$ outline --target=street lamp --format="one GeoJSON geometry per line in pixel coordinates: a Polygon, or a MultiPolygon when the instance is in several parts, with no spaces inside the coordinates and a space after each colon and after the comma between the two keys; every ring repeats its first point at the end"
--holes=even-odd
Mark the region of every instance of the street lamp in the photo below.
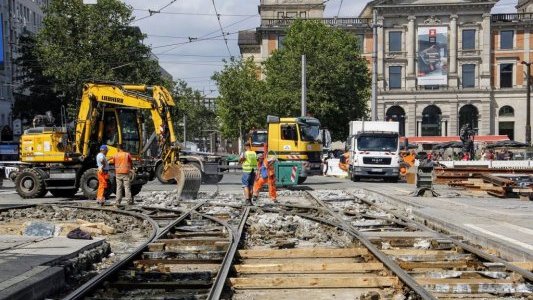
{"type": "Polygon", "coordinates": [[[531,144],[531,135],[530,114],[530,108],[531,80],[531,62],[521,61],[522,64],[527,66],[527,87],[526,118],[526,138],[525,140],[529,147],[531,144]]]}

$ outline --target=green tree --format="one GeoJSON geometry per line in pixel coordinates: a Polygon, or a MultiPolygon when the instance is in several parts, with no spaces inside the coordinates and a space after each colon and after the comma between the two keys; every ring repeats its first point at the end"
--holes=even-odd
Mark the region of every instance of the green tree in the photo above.
{"type": "Polygon", "coordinates": [[[43,69],[37,56],[35,36],[30,32],[26,31],[19,37],[20,55],[15,62],[20,69],[22,75],[15,77],[19,84],[16,91],[14,107],[13,112],[15,117],[31,121],[35,115],[42,114],[47,111],[59,112],[63,103],[62,99],[55,90],[52,78],[43,74],[43,69]]]}
{"type": "Polygon", "coordinates": [[[212,78],[216,81],[220,95],[217,100],[217,115],[220,120],[222,133],[229,138],[237,138],[252,128],[264,128],[269,110],[264,102],[265,91],[265,83],[258,78],[260,70],[252,59],[240,60],[232,59],[227,61],[222,71],[215,73],[212,78]]]}
{"type": "Polygon", "coordinates": [[[184,116],[186,116],[187,138],[188,141],[193,141],[194,138],[200,138],[209,134],[205,131],[216,128],[216,117],[215,112],[207,108],[204,104],[204,96],[198,91],[188,87],[185,81],[180,80],[176,82],[177,83],[173,92],[173,97],[176,103],[174,115],[175,128],[176,128],[178,140],[183,142],[183,128],[175,125],[182,122],[184,116]]]}
{"type": "Polygon", "coordinates": [[[366,116],[368,110],[366,104],[370,95],[370,86],[371,82],[366,60],[360,56],[357,39],[354,35],[342,30],[329,27],[318,21],[312,21],[296,20],[289,28],[282,48],[274,52],[272,56],[265,61],[264,66],[268,96],[267,100],[269,109],[273,114],[289,116],[300,116],[301,82],[301,56],[305,53],[307,62],[307,105],[308,113],[318,118],[323,126],[329,127],[334,139],[344,139],[348,132],[348,122],[366,116]]]}
{"type": "Polygon", "coordinates": [[[132,16],[132,8],[117,0],[100,0],[94,5],[84,5],[82,0],[52,0],[46,10],[46,16],[43,22],[44,26],[37,36],[37,53],[44,75],[53,78],[55,90],[65,98],[71,113],[76,106],[76,101],[80,96],[83,83],[93,80],[106,80],[136,83],[161,84],[162,80],[157,61],[150,57],[150,48],[141,42],[145,37],[138,28],[131,26],[132,16]]]}

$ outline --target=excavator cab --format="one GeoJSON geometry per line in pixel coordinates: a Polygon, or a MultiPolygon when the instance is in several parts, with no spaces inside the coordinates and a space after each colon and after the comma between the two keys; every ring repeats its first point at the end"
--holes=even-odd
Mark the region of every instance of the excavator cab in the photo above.
{"type": "Polygon", "coordinates": [[[113,156],[117,151],[117,146],[121,143],[123,150],[130,153],[134,159],[138,159],[142,148],[141,127],[139,112],[138,110],[129,108],[107,108],[104,112],[103,121],[100,126],[101,134],[99,133],[101,137],[102,143],[108,145],[108,157],[113,156]]]}

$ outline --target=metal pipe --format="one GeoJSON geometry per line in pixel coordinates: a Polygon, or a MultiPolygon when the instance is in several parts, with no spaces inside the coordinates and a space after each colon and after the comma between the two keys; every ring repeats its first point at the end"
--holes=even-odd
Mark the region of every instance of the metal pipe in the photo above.
{"type": "Polygon", "coordinates": [[[528,62],[522,61],[522,65],[523,64],[527,66],[527,87],[526,92],[527,90],[526,98],[527,96],[526,103],[526,124],[525,133],[526,131],[525,142],[529,145],[527,146],[531,146],[531,126],[530,122],[531,118],[530,114],[531,88],[531,62],[528,62]]]}
{"type": "Polygon", "coordinates": [[[301,58],[301,72],[302,72],[301,76],[302,80],[301,93],[301,116],[304,117],[307,115],[306,98],[307,89],[306,84],[306,56],[304,53],[301,58]]]}

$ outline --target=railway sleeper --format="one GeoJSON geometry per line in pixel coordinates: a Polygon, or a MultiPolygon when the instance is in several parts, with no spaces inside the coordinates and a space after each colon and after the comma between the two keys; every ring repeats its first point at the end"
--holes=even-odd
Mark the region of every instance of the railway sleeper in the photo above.
{"type": "Polygon", "coordinates": [[[211,282],[216,272],[204,271],[192,271],[170,272],[160,272],[150,271],[146,272],[141,270],[133,270],[122,270],[118,272],[118,281],[123,282],[121,281],[138,282],[167,282],[169,281],[184,282],[195,281],[193,282],[201,281],[207,283],[211,282]]]}
{"type": "Polygon", "coordinates": [[[477,294],[481,293],[496,294],[512,294],[514,295],[523,293],[526,294],[531,294],[533,287],[527,283],[513,282],[512,280],[504,279],[490,279],[486,278],[472,279],[434,279],[426,278],[424,279],[419,279],[416,281],[430,291],[437,293],[448,293],[477,294]]]}
{"type": "Polygon", "coordinates": [[[196,260],[221,260],[224,258],[226,251],[209,251],[203,252],[193,253],[186,251],[182,252],[144,252],[142,255],[142,259],[173,259],[196,260]]]}

